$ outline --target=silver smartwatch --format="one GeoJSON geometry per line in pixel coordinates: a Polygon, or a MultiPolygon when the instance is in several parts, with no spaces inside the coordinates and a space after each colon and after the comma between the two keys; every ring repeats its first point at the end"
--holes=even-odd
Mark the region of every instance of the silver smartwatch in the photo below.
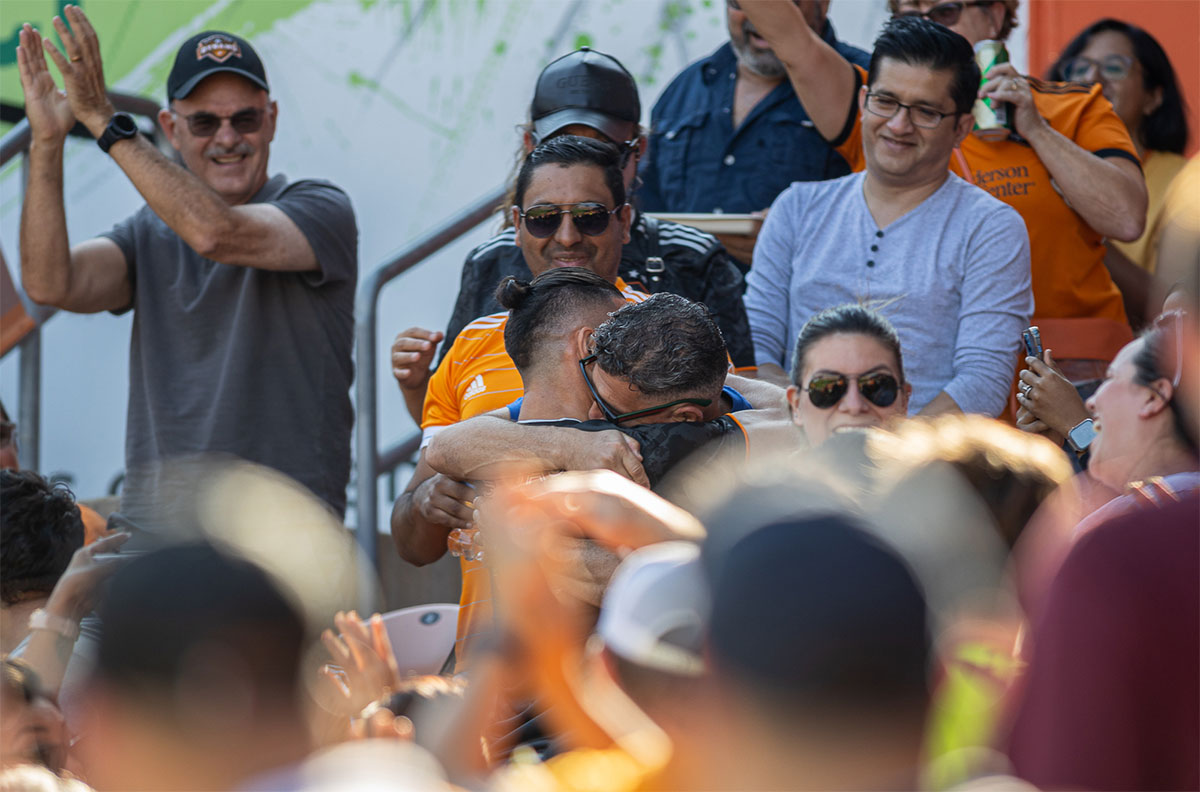
{"type": "Polygon", "coordinates": [[[1096,433],[1093,428],[1093,423],[1092,419],[1088,418],[1075,425],[1067,434],[1067,441],[1077,453],[1083,453],[1089,446],[1096,436],[1096,433]]]}

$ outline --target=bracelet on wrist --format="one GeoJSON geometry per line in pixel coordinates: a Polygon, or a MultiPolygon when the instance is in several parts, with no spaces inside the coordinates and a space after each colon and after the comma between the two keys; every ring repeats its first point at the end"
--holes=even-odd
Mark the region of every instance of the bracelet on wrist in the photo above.
{"type": "Polygon", "coordinates": [[[71,641],[75,640],[79,637],[80,627],[79,622],[50,613],[42,608],[38,608],[30,614],[28,625],[31,631],[42,630],[56,633],[71,641]]]}

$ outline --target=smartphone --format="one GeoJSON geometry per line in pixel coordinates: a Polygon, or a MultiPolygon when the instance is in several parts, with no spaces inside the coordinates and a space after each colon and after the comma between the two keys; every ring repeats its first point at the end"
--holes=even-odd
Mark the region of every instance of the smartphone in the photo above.
{"type": "Polygon", "coordinates": [[[1042,340],[1040,334],[1040,329],[1036,326],[1031,326],[1022,332],[1026,355],[1042,360],[1043,350],[1042,340]]]}

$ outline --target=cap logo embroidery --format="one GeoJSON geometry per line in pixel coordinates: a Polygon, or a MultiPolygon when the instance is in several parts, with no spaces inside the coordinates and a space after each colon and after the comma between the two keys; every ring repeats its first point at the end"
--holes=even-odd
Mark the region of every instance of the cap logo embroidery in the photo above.
{"type": "Polygon", "coordinates": [[[238,43],[230,37],[220,34],[215,34],[204,38],[197,43],[197,61],[208,58],[218,63],[223,63],[232,57],[241,57],[242,54],[238,43]]]}

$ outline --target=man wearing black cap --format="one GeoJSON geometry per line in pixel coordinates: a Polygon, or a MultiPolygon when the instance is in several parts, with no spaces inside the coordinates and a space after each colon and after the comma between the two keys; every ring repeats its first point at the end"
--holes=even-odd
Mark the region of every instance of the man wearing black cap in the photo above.
{"type": "MultiPolygon", "coordinates": [[[[617,59],[585,47],[553,61],[539,75],[524,136],[524,154],[556,135],[570,134],[606,140],[620,148],[626,193],[634,191],[639,158],[645,152],[646,140],[639,124],[641,105],[635,80],[617,59]]],[[[722,330],[734,366],[752,368],[754,358],[742,296],[745,287],[743,277],[716,238],[691,227],[654,219],[640,213],[633,220],[629,240],[621,250],[620,277],[628,284],[651,293],[671,292],[706,305],[722,330]]],[[[514,228],[508,228],[472,251],[464,264],[460,291],[445,335],[414,327],[399,334],[392,347],[394,372],[413,418],[419,421],[435,347],[444,337],[443,358],[464,326],[476,318],[502,310],[493,297],[497,283],[507,275],[527,280],[532,272],[515,243],[514,228]]]]}
{"type": "Polygon", "coordinates": [[[247,41],[227,33],[207,31],[182,44],[167,82],[169,106],[157,116],[183,167],[167,159],[143,136],[131,116],[115,112],[106,95],[99,41],[79,7],[66,6],[67,24],[54,18],[65,53],[27,24],[21,32],[18,62],[32,136],[21,229],[22,281],[34,301],[81,313],[135,310],[131,344],[123,513],[136,524],[152,521],[152,499],[159,486],[159,463],[166,458],[197,453],[228,453],[275,468],[301,481],[340,514],[344,511],[353,415],[348,393],[352,378],[353,301],[357,274],[357,229],[348,197],[331,183],[268,177],[268,156],[279,110],[270,97],[263,63],[247,41]],[[140,211],[101,236],[69,247],[62,190],[64,139],[76,120],[85,125],[147,201],[140,211]],[[55,89],[42,49],[62,73],[65,94],[55,89]]]}

